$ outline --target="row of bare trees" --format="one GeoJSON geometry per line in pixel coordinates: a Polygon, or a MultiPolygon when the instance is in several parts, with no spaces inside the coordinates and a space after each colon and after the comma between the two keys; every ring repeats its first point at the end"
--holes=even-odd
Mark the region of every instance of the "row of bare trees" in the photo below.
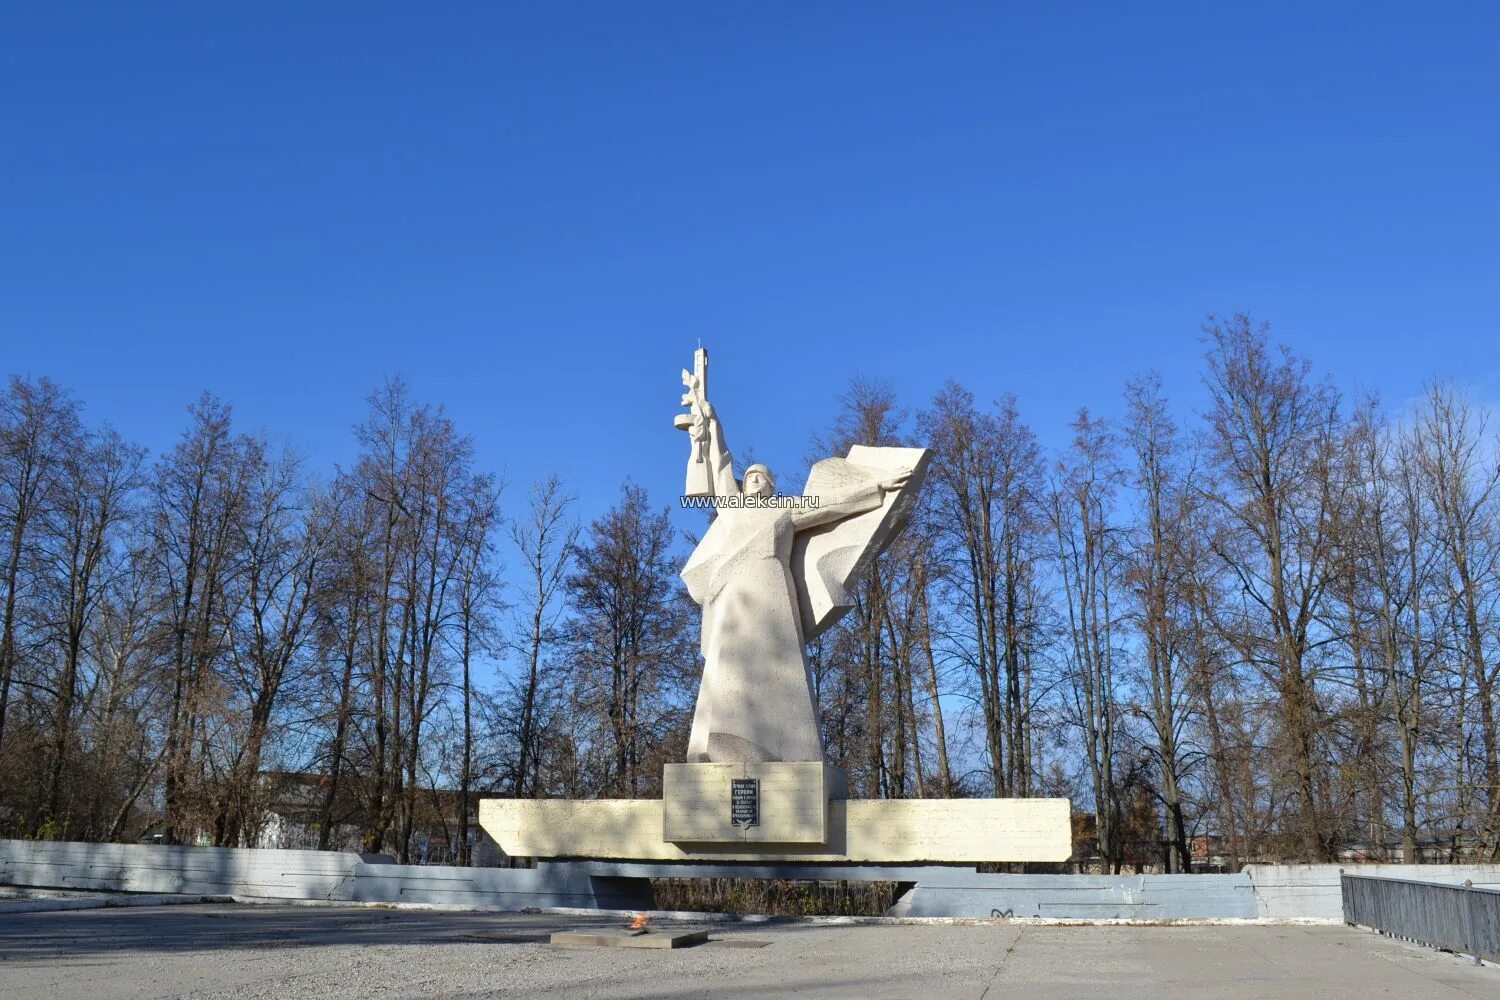
{"type": "Polygon", "coordinates": [[[353,465],[321,480],[285,449],[233,430],[229,407],[207,395],[189,410],[188,428],[155,463],[112,431],[87,428],[78,402],[49,380],[11,379],[0,413],[0,521],[5,537],[3,641],[0,658],[0,830],[9,835],[234,844],[260,842],[273,815],[294,816],[322,848],[355,844],[408,858],[425,855],[436,824],[451,857],[467,857],[474,803],[480,793],[634,794],[647,789],[676,737],[694,666],[687,612],[674,583],[671,529],[636,489],[582,537],[568,516],[572,500],[554,478],[533,489],[527,514],[503,518],[498,480],[474,468],[472,444],[439,409],[416,403],[399,382],[372,394],[353,465]],[[500,546],[510,540],[525,572],[506,580],[500,546]],[[496,662],[522,664],[497,677],[496,662]]]}
{"type": "Polygon", "coordinates": [[[1327,860],[1344,852],[1406,861],[1500,856],[1500,766],[1496,722],[1500,651],[1500,451],[1482,410],[1444,383],[1392,415],[1371,399],[1348,399],[1246,316],[1206,325],[1205,410],[1190,424],[1178,420],[1156,375],[1131,379],[1113,422],[1080,409],[1068,445],[1049,457],[1008,397],[986,407],[953,382],[908,421],[889,386],[857,383],[844,400],[838,443],[923,443],[936,451],[919,517],[905,543],[884,555],[850,618],[822,641],[817,659],[828,739],[874,795],[1067,794],[1093,812],[1098,852],[1111,867],[1148,860],[1186,871],[1195,848],[1236,864],[1253,858],[1327,860]]]}
{"type": "MultiPolygon", "coordinates": [[[[855,610],[809,649],[828,751],[862,796],[1067,795],[1094,821],[1088,833],[1106,866],[1152,862],[1183,871],[1197,858],[1324,860],[1348,851],[1398,859],[1500,858],[1500,452],[1480,408],[1443,383],[1393,412],[1368,399],[1348,399],[1246,316],[1205,326],[1204,404],[1195,416],[1174,408],[1159,377],[1145,374],[1073,421],[1065,447],[1047,450],[1009,397],[985,404],[953,382],[912,413],[891,384],[853,381],[814,458],[859,445],[925,444],[934,454],[913,523],[858,587],[855,610]]],[[[451,420],[392,382],[372,394],[352,465],[321,478],[272,442],[234,432],[228,407],[207,396],[193,407],[182,439],[155,461],[111,431],[87,425],[77,401],[49,381],[12,379],[0,406],[0,826],[7,835],[238,843],[265,842],[267,826],[294,817],[321,847],[358,845],[407,857],[467,858],[479,796],[655,795],[663,762],[681,757],[697,679],[696,616],[675,575],[688,548],[668,511],[635,485],[585,526],[565,485],[552,476],[506,498],[451,420]]]]}

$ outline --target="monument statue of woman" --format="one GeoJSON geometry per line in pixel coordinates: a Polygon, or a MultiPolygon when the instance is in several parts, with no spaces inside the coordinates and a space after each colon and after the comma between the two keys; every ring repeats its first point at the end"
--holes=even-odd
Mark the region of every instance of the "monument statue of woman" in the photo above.
{"type": "Polygon", "coordinates": [[[824,758],[806,647],[854,605],[851,588],[909,520],[930,456],[925,448],[851,446],[848,455],[815,462],[801,497],[777,496],[773,473],[763,465],[750,465],[738,481],[718,415],[707,399],[707,354],[699,349],[692,372],[683,371],[685,411],[675,419],[691,440],[684,497],[708,498],[717,513],[681,572],[689,594],[702,608],[701,647],[705,668],[695,708],[686,761],[664,763],[661,799],[592,800],[491,798],[481,801],[480,824],[510,855],[543,858],[607,858],[644,861],[903,863],[993,861],[1063,861],[1073,852],[1067,799],[850,799],[846,774],[824,758]]]}
{"type": "Polygon", "coordinates": [[[911,505],[896,502],[902,491],[914,488],[926,463],[925,449],[856,448],[848,458],[818,462],[803,496],[777,496],[772,472],[762,464],[751,465],[737,482],[719,418],[706,396],[706,351],[697,351],[694,372],[683,371],[683,403],[691,410],[676,421],[692,438],[685,494],[715,497],[716,516],[681,573],[691,598],[702,607],[701,648],[705,664],[687,752],[687,762],[738,763],[824,760],[811,676],[805,645],[849,608],[845,589],[904,524],[911,505]]]}

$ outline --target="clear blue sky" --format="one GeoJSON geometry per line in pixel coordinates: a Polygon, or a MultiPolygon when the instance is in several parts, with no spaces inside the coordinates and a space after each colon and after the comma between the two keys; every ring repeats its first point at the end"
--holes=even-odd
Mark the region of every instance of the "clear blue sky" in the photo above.
{"type": "Polygon", "coordinates": [[[826,426],[851,375],[891,378],[915,408],[952,376],[986,399],[1011,391],[1046,441],[1059,443],[1075,406],[1116,413],[1123,376],[1155,366],[1186,406],[1198,400],[1203,315],[1249,310],[1339,379],[1401,401],[1431,375],[1463,377],[1486,403],[1500,399],[1500,126],[1500,7],[1493,3],[1081,5],[787,4],[265,4],[11,5],[0,28],[0,371],[52,376],[131,437],[159,453],[184,426],[184,406],[206,387],[233,403],[241,425],[291,439],[320,469],[348,459],[365,394],[389,373],[405,376],[420,397],[443,402],[478,444],[481,461],[518,485],[556,469],[597,514],[628,474],[664,503],[679,491],[686,441],[672,427],[679,369],[702,337],[731,443],[800,478],[810,435],[826,426]]]}

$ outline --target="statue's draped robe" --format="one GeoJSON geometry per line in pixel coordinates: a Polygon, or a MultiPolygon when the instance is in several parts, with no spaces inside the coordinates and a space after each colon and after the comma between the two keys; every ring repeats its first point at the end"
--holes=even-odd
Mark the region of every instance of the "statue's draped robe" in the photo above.
{"type": "Polygon", "coordinates": [[[695,710],[687,761],[821,761],[822,749],[811,676],[806,661],[797,594],[790,567],[796,525],[793,510],[748,508],[722,510],[700,544],[700,551],[714,553],[705,592],[692,595],[703,605],[702,650],[706,667],[695,710]]]}
{"type": "MultiPolygon", "coordinates": [[[[853,604],[847,589],[904,524],[928,457],[924,449],[854,447],[848,459],[825,460],[814,467],[805,495],[818,498],[818,504],[787,508],[723,507],[681,572],[691,597],[703,607],[701,647],[705,663],[687,754],[688,762],[823,761],[815,696],[804,645],[828,627],[853,604]],[[911,474],[900,493],[883,492],[878,482],[902,470],[911,474]]],[[[727,470],[729,461],[715,422],[716,488],[720,495],[749,501],[727,470]]]]}

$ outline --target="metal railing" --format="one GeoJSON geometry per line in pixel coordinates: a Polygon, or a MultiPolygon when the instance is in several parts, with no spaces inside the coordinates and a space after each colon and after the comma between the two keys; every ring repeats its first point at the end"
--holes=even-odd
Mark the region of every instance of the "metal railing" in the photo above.
{"type": "Polygon", "coordinates": [[[1380,933],[1500,963],[1500,890],[1473,887],[1469,882],[1457,885],[1345,874],[1340,874],[1344,922],[1368,927],[1380,933]]]}

